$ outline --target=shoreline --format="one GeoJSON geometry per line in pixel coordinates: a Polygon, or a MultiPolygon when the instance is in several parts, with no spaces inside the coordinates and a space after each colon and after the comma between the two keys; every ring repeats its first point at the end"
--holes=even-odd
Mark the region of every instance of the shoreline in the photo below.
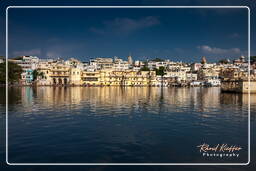
{"type": "MultiPolygon", "coordinates": [[[[131,85],[126,86],[114,85],[22,85],[19,84],[15,85],[8,85],[8,88],[16,88],[29,87],[33,88],[44,87],[63,88],[76,87],[97,87],[101,88],[106,87],[117,87],[124,88],[133,87],[135,88],[140,87],[155,88],[153,87],[162,88],[188,88],[186,89],[193,88],[220,88],[220,93],[224,93],[239,94],[256,94],[255,92],[249,92],[251,93],[246,92],[230,91],[224,90],[220,87],[222,86],[207,86],[203,85],[199,86],[143,86],[135,85],[131,86],[131,85]]],[[[6,87],[5,83],[4,85],[0,85],[0,89],[2,87],[6,87]]]]}
{"type": "MultiPolygon", "coordinates": [[[[161,88],[159,87],[175,88],[190,88],[199,87],[204,88],[217,87],[221,87],[219,86],[203,86],[205,85],[199,86],[177,86],[179,85],[175,86],[151,86],[135,85],[122,85],[124,86],[116,85],[8,85],[8,87],[157,87],[161,88]]],[[[7,85],[3,84],[5,85],[0,85],[0,87],[6,87],[7,85]]]]}

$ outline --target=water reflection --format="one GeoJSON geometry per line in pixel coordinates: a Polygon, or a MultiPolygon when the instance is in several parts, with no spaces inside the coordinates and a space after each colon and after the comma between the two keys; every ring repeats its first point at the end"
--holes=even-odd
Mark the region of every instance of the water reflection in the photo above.
{"type": "MultiPolygon", "coordinates": [[[[242,94],[221,93],[219,88],[173,88],[141,87],[27,87],[14,88],[9,89],[9,103],[9,134],[10,160],[21,162],[27,161],[44,162],[58,161],[63,162],[98,162],[102,160],[106,162],[189,162],[196,160],[205,162],[208,160],[201,157],[196,148],[197,145],[206,141],[214,144],[221,143],[238,144],[245,148],[240,158],[233,160],[242,161],[247,161],[247,121],[248,95],[242,94]]],[[[252,104],[256,104],[256,96],[252,95],[252,104]]]]}
{"type": "MultiPolygon", "coordinates": [[[[24,107],[28,108],[35,107],[40,104],[40,107],[54,107],[56,108],[60,106],[68,108],[68,107],[83,108],[83,104],[89,105],[92,108],[96,108],[101,106],[119,108],[126,107],[124,108],[137,107],[161,108],[161,105],[172,107],[188,107],[203,111],[213,108],[217,108],[221,106],[221,104],[229,104],[243,106],[248,106],[248,94],[243,94],[221,93],[219,88],[164,88],[150,87],[152,88],[144,87],[40,87],[34,88],[28,87],[16,88],[9,88],[9,103],[10,107],[15,104],[20,104],[24,107]]],[[[251,94],[251,104],[256,104],[256,94],[251,94]]],[[[3,87],[0,92],[2,97],[5,97],[5,91],[3,87]]],[[[1,104],[5,104],[5,98],[1,98],[1,104]]]]}

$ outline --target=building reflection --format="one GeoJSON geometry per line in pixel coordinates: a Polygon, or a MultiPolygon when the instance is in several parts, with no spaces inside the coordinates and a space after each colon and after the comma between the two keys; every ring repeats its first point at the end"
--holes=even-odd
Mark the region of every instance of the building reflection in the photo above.
{"type": "MultiPolygon", "coordinates": [[[[36,88],[28,87],[23,87],[19,88],[9,88],[9,104],[10,108],[15,108],[18,103],[27,111],[38,110],[41,108],[52,108],[58,110],[74,109],[89,108],[90,110],[105,109],[115,109],[116,113],[121,112],[125,109],[126,111],[139,110],[145,110],[157,113],[164,111],[170,112],[175,111],[188,111],[188,109],[200,112],[208,112],[215,108],[219,108],[224,105],[234,105],[244,107],[248,106],[249,100],[249,95],[247,94],[221,93],[219,88],[169,88],[147,87],[34,87],[36,88]]],[[[256,94],[251,94],[251,106],[256,106],[256,94]]],[[[5,99],[1,98],[1,105],[5,104],[5,99]]],[[[0,93],[4,95],[4,92],[2,88],[0,93]]]]}

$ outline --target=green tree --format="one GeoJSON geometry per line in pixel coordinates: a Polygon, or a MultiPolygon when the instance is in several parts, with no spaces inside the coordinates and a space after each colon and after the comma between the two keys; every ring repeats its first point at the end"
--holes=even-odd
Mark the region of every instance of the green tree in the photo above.
{"type": "Polygon", "coordinates": [[[158,68],[160,69],[155,69],[156,73],[156,75],[159,75],[164,76],[165,74],[165,69],[162,65],[161,67],[158,68]]]}
{"type": "Polygon", "coordinates": [[[40,73],[36,70],[33,70],[32,74],[33,78],[33,80],[34,82],[37,78],[39,74],[40,73]]]}
{"type": "Polygon", "coordinates": [[[33,76],[33,81],[34,81],[39,77],[44,78],[44,73],[42,72],[38,72],[38,70],[33,70],[32,74],[33,76]]]}
{"type": "Polygon", "coordinates": [[[150,71],[150,70],[147,66],[143,66],[140,70],[141,71],[150,71]]]}
{"type": "Polygon", "coordinates": [[[22,56],[18,56],[11,59],[18,60],[22,60],[22,56]]]}
{"type": "Polygon", "coordinates": [[[164,61],[164,60],[160,58],[156,58],[151,61],[157,62],[161,62],[164,61]]]}
{"type": "Polygon", "coordinates": [[[1,63],[0,66],[0,84],[5,84],[6,78],[6,69],[5,65],[6,67],[5,63],[1,63]]]}
{"type": "MultiPolygon", "coordinates": [[[[18,65],[14,63],[10,62],[8,62],[8,81],[11,85],[12,84],[19,81],[20,77],[21,79],[22,68],[18,65]]],[[[5,84],[6,82],[6,62],[0,64],[0,82],[1,84],[5,84]]]]}
{"type": "Polygon", "coordinates": [[[158,70],[156,67],[155,72],[156,70],[156,75],[160,75],[161,77],[161,85],[163,88],[163,77],[166,73],[165,74],[165,69],[162,65],[161,68],[160,66],[158,70]]]}
{"type": "Polygon", "coordinates": [[[222,59],[218,61],[218,63],[223,64],[228,64],[230,62],[226,59],[222,59]]]}
{"type": "Polygon", "coordinates": [[[256,63],[256,56],[251,56],[250,58],[251,64],[256,63]]]}

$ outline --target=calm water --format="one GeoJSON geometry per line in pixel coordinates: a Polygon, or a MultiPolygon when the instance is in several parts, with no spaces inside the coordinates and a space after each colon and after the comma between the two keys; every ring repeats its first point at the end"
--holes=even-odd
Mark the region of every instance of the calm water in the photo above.
{"type": "MultiPolygon", "coordinates": [[[[213,162],[247,162],[248,124],[248,95],[221,93],[219,88],[161,88],[131,87],[127,88],[111,87],[72,87],[66,88],[40,87],[36,88],[25,87],[21,88],[9,88],[9,163],[55,163],[59,162],[64,163],[101,163],[108,162],[114,163],[141,162],[148,163],[152,162],[156,163],[213,162]],[[243,148],[239,153],[239,157],[204,157],[196,146],[203,143],[213,145],[225,143],[233,145],[238,145],[243,148]]],[[[1,102],[1,120],[4,119],[5,102],[3,97],[1,102]]],[[[256,95],[252,95],[252,110],[256,110],[256,95]]],[[[2,97],[6,89],[2,88],[0,92],[2,97]]]]}

